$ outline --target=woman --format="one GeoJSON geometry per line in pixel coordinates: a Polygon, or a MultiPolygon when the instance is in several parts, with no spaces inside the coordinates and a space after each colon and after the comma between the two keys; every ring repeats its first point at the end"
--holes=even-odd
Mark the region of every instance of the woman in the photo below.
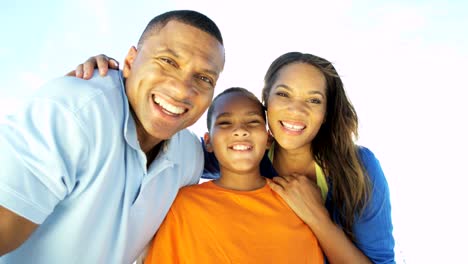
{"type": "Polygon", "coordinates": [[[275,140],[274,148],[269,153],[274,168],[281,177],[274,177],[273,187],[296,213],[315,233],[330,263],[365,263],[371,261],[377,263],[394,263],[392,227],[388,185],[378,162],[372,153],[368,149],[354,145],[353,138],[357,137],[358,120],[355,110],[346,95],[341,79],[330,62],[317,56],[295,52],[291,52],[281,56],[272,63],[266,74],[262,98],[267,110],[269,127],[275,140]],[[318,186],[322,186],[322,193],[328,187],[325,206],[323,206],[318,186]],[[324,184],[322,170],[328,184],[324,184]]]}
{"type": "MultiPolygon", "coordinates": [[[[378,161],[370,150],[353,144],[357,136],[358,120],[355,110],[347,97],[340,77],[330,62],[317,56],[296,52],[290,52],[279,57],[270,66],[266,74],[262,96],[267,112],[269,128],[274,139],[274,143],[263,163],[262,173],[273,178],[271,186],[287,203],[294,211],[314,232],[327,258],[330,263],[394,263],[394,241],[392,233],[391,209],[388,186],[378,161]]],[[[117,62],[103,55],[99,55],[78,66],[76,72],[77,77],[82,77],[84,73],[90,73],[97,64],[104,75],[108,66],[116,68],[117,62]]],[[[206,159],[206,166],[211,173],[215,173],[217,169],[214,159],[206,159]]]]}

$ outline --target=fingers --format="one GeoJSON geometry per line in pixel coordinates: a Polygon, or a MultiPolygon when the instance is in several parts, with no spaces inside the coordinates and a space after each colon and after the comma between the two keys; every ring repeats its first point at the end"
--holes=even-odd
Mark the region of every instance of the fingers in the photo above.
{"type": "Polygon", "coordinates": [[[99,70],[99,75],[103,76],[107,75],[109,68],[114,69],[118,69],[118,62],[114,59],[102,54],[88,58],[88,60],[84,63],[78,66],[76,70],[77,77],[79,77],[78,74],[82,74],[83,79],[89,79],[92,77],[93,73],[96,68],[99,70]]]}
{"type": "Polygon", "coordinates": [[[103,54],[99,55],[90,57],[83,63],[78,65],[75,70],[70,72],[65,75],[68,76],[74,76],[80,78],[86,79],[90,79],[93,75],[93,73],[96,68],[99,70],[99,75],[103,76],[107,75],[109,69],[119,69],[119,63],[114,59],[103,54]]]}
{"type": "Polygon", "coordinates": [[[276,176],[278,177],[273,177],[272,180],[273,182],[282,186],[285,187],[288,183],[289,182],[287,178],[289,177],[287,176],[276,176]]]}
{"type": "MultiPolygon", "coordinates": [[[[109,58],[105,55],[102,54],[95,57],[95,58],[97,65],[97,67],[101,76],[105,76],[107,74],[109,67],[109,58]]],[[[96,66],[95,64],[94,66],[96,66]]]]}
{"type": "Polygon", "coordinates": [[[96,57],[100,56],[102,55],[97,55],[99,56],[94,56],[89,58],[82,64],[78,65],[76,70],[78,74],[78,70],[80,69],[82,71],[84,80],[85,79],[89,79],[92,77],[94,70],[98,65],[96,57]]]}
{"type": "Polygon", "coordinates": [[[76,71],[74,70],[69,72],[64,76],[68,76],[75,77],[76,75],[76,71]]]}
{"type": "Polygon", "coordinates": [[[103,76],[107,75],[109,68],[112,69],[118,69],[118,62],[114,59],[103,54],[101,54],[95,57],[95,58],[100,75],[103,76]]]}
{"type": "Polygon", "coordinates": [[[267,181],[267,182],[269,186],[273,191],[277,193],[281,196],[283,195],[285,190],[283,186],[272,180],[271,180],[267,181]]]}
{"type": "Polygon", "coordinates": [[[112,69],[117,69],[115,70],[119,69],[119,65],[118,61],[114,59],[109,57],[109,67],[112,69]]]}
{"type": "MultiPolygon", "coordinates": [[[[79,64],[76,68],[74,72],[75,74],[74,76],[78,78],[82,78],[84,77],[83,74],[83,64],[79,64]]],[[[89,80],[89,77],[88,78],[89,80]]]]}

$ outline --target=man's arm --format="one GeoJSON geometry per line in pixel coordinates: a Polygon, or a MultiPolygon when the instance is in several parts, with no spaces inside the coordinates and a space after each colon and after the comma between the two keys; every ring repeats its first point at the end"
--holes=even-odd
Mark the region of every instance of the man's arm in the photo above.
{"type": "Polygon", "coordinates": [[[71,193],[77,181],[76,176],[80,169],[79,165],[87,158],[89,142],[87,135],[83,132],[83,127],[72,108],[63,102],[57,94],[60,87],[66,85],[70,78],[62,78],[51,82],[45,87],[40,90],[35,98],[23,103],[13,114],[5,116],[0,123],[0,256],[9,253],[24,244],[38,226],[51,214],[58,203],[71,193]]]}
{"type": "Polygon", "coordinates": [[[24,218],[5,208],[0,205],[0,257],[7,253],[11,252],[21,245],[25,241],[26,241],[33,232],[38,226],[38,225],[24,218]]]}

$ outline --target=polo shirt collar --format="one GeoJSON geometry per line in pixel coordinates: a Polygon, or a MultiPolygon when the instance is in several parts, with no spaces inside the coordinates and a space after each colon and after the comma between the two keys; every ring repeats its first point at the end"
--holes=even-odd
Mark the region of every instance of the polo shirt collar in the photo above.
{"type": "MultiPolygon", "coordinates": [[[[127,143],[134,149],[138,151],[142,151],[138,140],[135,121],[131,112],[128,97],[127,97],[123,80],[123,78],[121,70],[119,75],[124,103],[124,116],[125,114],[124,123],[124,136],[127,143]]],[[[179,141],[179,136],[177,132],[171,139],[163,141],[160,152],[156,158],[156,159],[161,158],[165,159],[177,165],[179,159],[177,158],[178,154],[178,151],[182,151],[177,147],[177,142],[171,142],[174,141],[179,141]]]]}

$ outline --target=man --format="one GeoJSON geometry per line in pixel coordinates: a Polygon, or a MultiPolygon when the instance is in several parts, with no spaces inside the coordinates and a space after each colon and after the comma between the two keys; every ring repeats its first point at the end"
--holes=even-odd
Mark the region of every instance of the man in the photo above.
{"type": "Polygon", "coordinates": [[[65,76],[47,84],[16,114],[8,117],[0,126],[0,231],[0,263],[132,263],[150,240],[164,218],[180,187],[198,182],[203,166],[202,150],[197,137],[183,129],[195,123],[210,104],[215,84],[224,65],[224,49],[221,35],[215,23],[202,14],[192,11],[172,11],[156,17],[146,27],[136,47],[131,47],[126,57],[123,72],[113,71],[106,77],[96,76],[88,81],[65,76]]]}

